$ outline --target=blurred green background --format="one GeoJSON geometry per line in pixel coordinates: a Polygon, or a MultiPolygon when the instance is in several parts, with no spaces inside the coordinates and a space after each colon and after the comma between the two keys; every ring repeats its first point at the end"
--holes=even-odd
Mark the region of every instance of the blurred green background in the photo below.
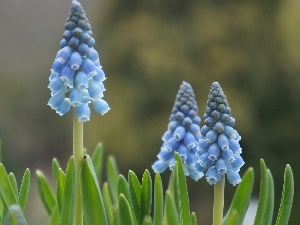
{"type": "MultiPolygon", "coordinates": [[[[156,0],[148,1],[126,0],[110,0],[92,1],[82,0],[82,4],[90,21],[102,65],[107,76],[105,98],[112,109],[103,117],[93,112],[91,121],[85,124],[84,144],[89,149],[93,149],[98,141],[104,142],[105,155],[114,154],[119,164],[120,170],[125,175],[130,168],[140,176],[146,168],[150,170],[162,143],[161,137],[167,127],[168,120],[179,86],[183,80],[188,82],[193,86],[198,104],[200,116],[203,116],[210,86],[215,80],[220,83],[227,97],[236,121],[236,128],[242,136],[243,157],[246,162],[241,174],[249,167],[255,167],[256,177],[254,197],[258,197],[259,179],[259,159],[263,157],[274,175],[276,196],[275,214],[277,211],[282,189],[284,167],[288,162],[294,170],[296,190],[290,225],[300,224],[300,218],[297,214],[300,209],[299,181],[300,141],[299,135],[300,127],[300,0],[247,1],[156,0]]],[[[10,0],[0,2],[0,132],[3,150],[2,156],[8,170],[15,172],[19,180],[26,167],[30,168],[34,177],[34,172],[38,167],[50,175],[51,158],[57,157],[64,167],[72,151],[72,112],[61,118],[46,105],[51,93],[47,88],[51,65],[59,48],[59,42],[62,37],[64,23],[69,13],[70,1],[10,0]]],[[[192,207],[197,213],[200,224],[211,224],[213,188],[203,179],[196,183],[188,179],[192,207]]],[[[35,179],[33,180],[29,204],[26,211],[28,224],[33,225],[46,224],[46,214],[37,195],[35,179]]],[[[226,199],[228,204],[235,189],[228,184],[226,199]]],[[[164,175],[166,186],[169,172],[164,175]]]]}

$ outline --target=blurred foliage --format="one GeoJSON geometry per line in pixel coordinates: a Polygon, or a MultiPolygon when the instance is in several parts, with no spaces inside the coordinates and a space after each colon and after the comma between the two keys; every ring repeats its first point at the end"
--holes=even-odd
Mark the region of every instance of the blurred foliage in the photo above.
{"type": "MultiPolygon", "coordinates": [[[[244,172],[249,165],[259,169],[259,158],[264,158],[274,176],[276,193],[275,208],[278,208],[283,180],[282,171],[287,163],[296,169],[300,156],[299,149],[300,101],[300,28],[299,1],[276,0],[271,2],[251,1],[203,1],[155,0],[151,1],[123,0],[104,0],[100,2],[81,2],[90,21],[96,42],[96,48],[101,55],[101,61],[107,76],[105,98],[112,109],[104,118],[93,113],[91,121],[85,124],[85,145],[90,149],[99,141],[103,142],[107,153],[115,155],[121,170],[125,175],[130,168],[140,176],[145,169],[149,169],[162,143],[160,138],[166,128],[170,112],[180,83],[185,80],[193,86],[198,103],[200,116],[203,116],[210,85],[215,80],[221,84],[226,95],[237,123],[236,128],[242,136],[243,157],[246,162],[244,172]]],[[[55,156],[63,162],[70,156],[72,149],[71,113],[63,117],[59,117],[46,105],[51,91],[46,89],[48,84],[49,68],[58,49],[63,30],[63,24],[68,15],[69,3],[56,0],[50,2],[12,0],[0,2],[0,24],[1,30],[0,43],[0,136],[3,141],[3,161],[7,162],[7,169],[22,172],[27,165],[33,168],[50,168],[51,158],[55,156]]],[[[211,219],[212,190],[204,181],[196,182],[188,181],[193,196],[192,209],[202,211],[200,221],[210,221],[211,219]]],[[[300,208],[300,195],[296,191],[290,224],[299,224],[300,220],[296,213],[300,208]]],[[[257,195],[259,177],[257,173],[255,185],[257,195]]],[[[234,188],[228,188],[228,196],[232,196],[234,188]]],[[[300,172],[295,170],[295,178],[300,177],[300,172]]],[[[295,182],[296,190],[300,183],[296,178],[295,182]]]]}

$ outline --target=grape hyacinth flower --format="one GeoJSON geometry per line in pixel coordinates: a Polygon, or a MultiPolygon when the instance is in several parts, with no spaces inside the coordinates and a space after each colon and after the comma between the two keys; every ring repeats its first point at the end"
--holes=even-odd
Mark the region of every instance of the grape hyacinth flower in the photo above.
{"type": "Polygon", "coordinates": [[[50,82],[48,87],[51,91],[51,97],[47,104],[60,115],[64,115],[73,107],[77,107],[77,117],[80,122],[84,122],[89,121],[91,112],[89,106],[91,102],[95,110],[95,111],[103,115],[110,109],[106,101],[102,99],[105,90],[103,82],[106,78],[100,62],[98,53],[94,48],[95,41],[92,37],[91,27],[89,23],[83,8],[80,3],[75,0],[73,0],[71,6],[70,12],[65,25],[65,30],[63,34],[63,38],[60,42],[61,49],[58,51],[55,59],[52,65],[50,77],[49,78],[50,82]]]}
{"type": "Polygon", "coordinates": [[[164,142],[158,155],[157,154],[158,160],[152,165],[152,169],[157,173],[161,173],[165,171],[168,167],[173,170],[175,162],[175,151],[179,154],[182,160],[186,176],[189,176],[196,181],[201,178],[204,174],[201,172],[196,171],[194,167],[198,159],[196,154],[198,145],[199,145],[198,140],[200,136],[200,123],[201,119],[198,115],[198,110],[197,105],[192,87],[187,82],[183,82],[180,87],[179,91],[176,97],[175,103],[173,107],[172,113],[169,119],[168,130],[164,134],[162,138],[163,142],[164,142]]]}
{"type": "Polygon", "coordinates": [[[206,172],[206,178],[209,184],[215,184],[219,182],[221,178],[221,176],[226,174],[229,182],[234,186],[242,181],[239,174],[240,168],[244,165],[244,161],[240,155],[242,150],[239,143],[241,138],[237,131],[233,127],[235,123],[235,119],[231,115],[231,110],[223,91],[218,82],[214,82],[211,87],[207,103],[206,112],[204,115],[204,125],[201,129],[201,136],[199,140],[199,160],[196,167],[199,172],[206,172]]]}

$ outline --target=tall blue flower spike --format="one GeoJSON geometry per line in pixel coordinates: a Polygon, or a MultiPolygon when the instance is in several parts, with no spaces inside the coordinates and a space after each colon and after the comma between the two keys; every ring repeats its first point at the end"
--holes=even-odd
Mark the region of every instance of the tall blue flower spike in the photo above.
{"type": "Polygon", "coordinates": [[[152,169],[157,173],[161,173],[165,171],[168,167],[173,170],[175,162],[175,152],[178,152],[182,160],[186,177],[189,176],[196,181],[201,178],[204,174],[201,172],[196,171],[194,167],[198,160],[196,155],[197,151],[197,148],[199,144],[198,140],[200,136],[200,124],[201,120],[198,114],[198,110],[197,105],[192,87],[187,82],[183,82],[180,87],[179,91],[176,97],[175,103],[173,107],[172,113],[169,119],[168,130],[164,134],[162,138],[163,142],[164,142],[158,155],[157,154],[158,160],[152,165],[152,169]]]}
{"type": "Polygon", "coordinates": [[[78,120],[81,122],[85,122],[90,120],[90,113],[89,103],[92,103],[95,111],[103,115],[110,109],[106,101],[102,99],[105,90],[103,82],[106,78],[100,62],[98,53],[94,48],[95,41],[92,37],[91,27],[89,23],[83,8],[80,3],[75,0],[73,0],[71,6],[70,12],[65,25],[65,31],[63,34],[63,38],[60,42],[61,49],[57,53],[56,57],[52,65],[50,77],[49,78],[50,82],[48,87],[51,91],[51,97],[47,104],[60,115],[64,115],[70,110],[71,106],[76,107],[78,120]]]}
{"type": "Polygon", "coordinates": [[[244,165],[244,161],[240,155],[242,150],[239,143],[241,138],[237,131],[233,127],[235,123],[235,119],[231,115],[231,110],[223,91],[218,82],[214,82],[211,87],[207,103],[206,112],[204,115],[204,125],[201,129],[201,135],[199,141],[198,151],[199,159],[196,167],[199,172],[206,172],[206,178],[210,185],[220,182],[221,176],[226,174],[229,182],[234,186],[241,182],[241,178],[239,174],[240,168],[244,165]]]}

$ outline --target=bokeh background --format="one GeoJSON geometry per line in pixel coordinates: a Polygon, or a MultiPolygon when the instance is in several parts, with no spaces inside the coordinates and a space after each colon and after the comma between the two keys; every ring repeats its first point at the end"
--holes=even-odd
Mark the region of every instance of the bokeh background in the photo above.
{"type": "MultiPolygon", "coordinates": [[[[212,82],[218,81],[224,90],[236,121],[236,128],[242,136],[243,157],[246,162],[241,174],[249,167],[254,167],[256,175],[254,198],[258,196],[260,174],[259,169],[259,159],[263,157],[274,175],[276,196],[275,214],[277,214],[282,188],[284,167],[288,163],[292,166],[295,178],[295,198],[290,224],[300,224],[299,212],[300,208],[299,180],[300,142],[299,134],[300,126],[300,18],[299,10],[300,0],[246,1],[156,0],[148,1],[128,0],[81,0],[90,21],[103,68],[107,76],[105,97],[112,110],[103,117],[93,112],[91,121],[85,124],[84,145],[91,150],[100,140],[105,146],[105,156],[112,154],[116,157],[121,173],[126,175],[129,169],[135,171],[140,178],[145,168],[150,170],[162,143],[161,137],[167,126],[169,115],[181,81],[187,81],[194,87],[200,115],[203,116],[208,93],[212,82]]],[[[61,118],[46,105],[51,93],[47,88],[51,65],[58,49],[65,21],[69,13],[70,1],[53,0],[49,1],[33,0],[2,0],[0,4],[0,135],[2,141],[2,158],[8,170],[14,172],[19,181],[26,167],[31,169],[33,177],[29,203],[25,213],[29,224],[34,225],[46,224],[47,216],[36,193],[35,169],[42,169],[51,178],[50,169],[52,157],[56,157],[64,167],[72,151],[72,112],[61,118]]],[[[196,183],[188,179],[192,208],[197,212],[199,221],[203,224],[211,224],[213,189],[204,179],[196,183]]],[[[235,188],[227,184],[226,193],[227,204],[231,198],[235,188]]],[[[166,185],[169,172],[164,175],[166,185]]]]}

